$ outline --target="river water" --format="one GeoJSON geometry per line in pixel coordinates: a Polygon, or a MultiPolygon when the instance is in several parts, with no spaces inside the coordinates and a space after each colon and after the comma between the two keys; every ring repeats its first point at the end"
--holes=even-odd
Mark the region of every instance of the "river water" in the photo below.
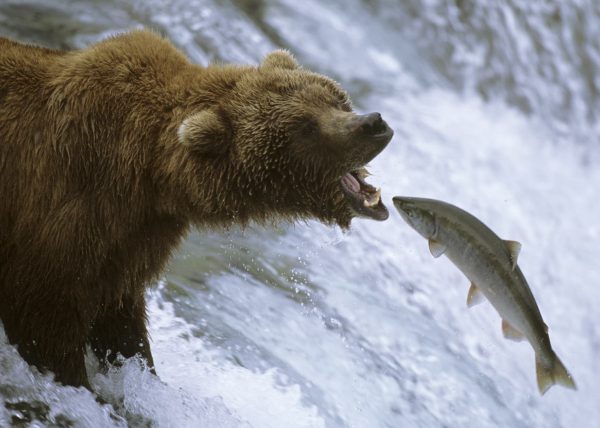
{"type": "Polygon", "coordinates": [[[596,1],[352,0],[230,0],[28,1],[0,0],[0,34],[49,47],[80,48],[113,33],[141,26],[152,27],[170,38],[198,64],[220,61],[257,64],[268,51],[281,46],[291,50],[304,66],[337,78],[349,91],[359,112],[380,111],[396,132],[391,145],[370,167],[392,214],[386,223],[356,220],[348,234],[313,222],[215,233],[197,230],[186,240],[161,281],[148,291],[150,327],[159,380],[132,361],[106,375],[98,373],[91,357],[88,369],[99,400],[88,391],[62,386],[28,366],[8,342],[0,326],[0,426],[309,427],[600,427],[600,263],[600,164],[597,117],[599,112],[600,6],[596,1]],[[533,352],[528,344],[503,340],[498,316],[488,303],[466,309],[467,280],[444,258],[433,260],[423,239],[411,230],[391,207],[394,194],[441,198],[471,211],[503,237],[523,242],[520,263],[549,327],[555,350],[578,382],[578,392],[554,386],[543,398],[537,393],[533,352]]]}

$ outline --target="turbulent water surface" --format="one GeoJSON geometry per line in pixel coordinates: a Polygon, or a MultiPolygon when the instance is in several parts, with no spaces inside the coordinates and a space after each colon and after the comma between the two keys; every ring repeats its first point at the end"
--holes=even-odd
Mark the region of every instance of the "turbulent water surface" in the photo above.
{"type": "Polygon", "coordinates": [[[579,384],[577,393],[557,386],[540,398],[535,383],[534,356],[529,344],[504,341],[498,316],[488,303],[466,310],[467,280],[445,259],[432,260],[425,243],[394,212],[385,223],[356,220],[348,234],[313,223],[212,233],[198,231],[191,235],[174,258],[162,281],[148,292],[153,349],[160,381],[131,360],[107,375],[98,373],[91,357],[88,368],[98,398],[87,391],[59,385],[25,364],[0,327],[0,426],[325,427],[600,427],[600,293],[598,289],[600,246],[600,160],[597,136],[600,7],[596,1],[350,0],[254,0],[220,1],[201,0],[57,1],[0,0],[0,34],[52,47],[77,49],[113,33],[145,25],[166,34],[198,64],[216,61],[255,63],[276,46],[290,49],[305,66],[332,76],[347,87],[359,112],[380,111],[397,133],[389,147],[371,166],[374,183],[381,185],[389,208],[393,194],[432,197],[452,202],[474,213],[502,236],[523,242],[520,263],[549,327],[554,347],[579,384]]]}

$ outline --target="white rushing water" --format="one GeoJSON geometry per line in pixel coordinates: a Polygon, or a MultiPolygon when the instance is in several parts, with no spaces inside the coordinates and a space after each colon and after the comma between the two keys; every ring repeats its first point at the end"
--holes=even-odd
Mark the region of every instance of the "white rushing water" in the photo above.
{"type": "Polygon", "coordinates": [[[560,24],[542,19],[555,13],[514,0],[501,7],[505,20],[497,21],[496,1],[467,8],[478,23],[475,30],[456,5],[470,2],[433,1],[396,3],[389,1],[239,1],[222,5],[209,1],[72,2],[66,8],[57,1],[0,3],[0,34],[55,46],[80,47],[107,34],[140,25],[153,26],[168,35],[199,64],[215,59],[254,63],[278,44],[290,49],[308,67],[334,76],[350,91],[359,112],[379,111],[395,130],[393,142],[371,166],[371,182],[381,186],[392,215],[385,223],[356,220],[348,234],[313,222],[270,229],[253,227],[224,233],[194,232],[176,255],[162,281],[148,292],[153,351],[160,380],[131,360],[106,375],[98,373],[90,357],[89,371],[98,400],[89,391],[62,386],[28,366],[0,333],[0,426],[310,427],[600,427],[600,336],[598,279],[600,275],[600,158],[595,138],[595,102],[587,67],[577,66],[578,50],[593,63],[598,48],[589,25],[575,30],[571,26],[599,17],[593,2],[577,1],[569,8],[559,3],[560,24]],[[423,240],[402,221],[390,202],[393,195],[434,197],[466,208],[503,237],[523,242],[520,264],[545,319],[555,349],[578,383],[577,393],[557,386],[541,398],[537,392],[533,352],[528,344],[503,340],[499,317],[488,303],[466,309],[468,282],[447,259],[432,259],[423,240]],[[441,41],[454,42],[455,54],[443,56],[441,41]],[[549,62],[556,75],[535,74],[549,62]],[[557,94],[563,88],[571,102],[563,103],[557,94]],[[471,35],[482,33],[481,44],[471,35]]]}

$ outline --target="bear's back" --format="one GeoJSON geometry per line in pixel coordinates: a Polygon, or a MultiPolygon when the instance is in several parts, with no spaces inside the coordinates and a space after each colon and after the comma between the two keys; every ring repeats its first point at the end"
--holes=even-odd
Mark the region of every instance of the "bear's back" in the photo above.
{"type": "Polygon", "coordinates": [[[40,86],[49,75],[49,69],[56,59],[64,55],[66,52],[30,45],[24,44],[4,38],[0,38],[0,105],[9,92],[16,94],[28,93],[34,88],[40,86]]]}
{"type": "Polygon", "coordinates": [[[45,115],[45,104],[49,95],[48,83],[52,77],[52,71],[58,60],[66,54],[65,52],[21,43],[4,38],[0,38],[0,138],[0,146],[9,144],[13,145],[18,143],[19,139],[17,135],[19,130],[35,123],[35,118],[45,115]]]}

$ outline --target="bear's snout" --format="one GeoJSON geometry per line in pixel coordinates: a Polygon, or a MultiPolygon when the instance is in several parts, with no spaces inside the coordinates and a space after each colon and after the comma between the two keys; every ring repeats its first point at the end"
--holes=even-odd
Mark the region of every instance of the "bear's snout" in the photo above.
{"type": "Polygon", "coordinates": [[[386,143],[389,142],[393,134],[392,130],[382,118],[380,113],[376,112],[363,115],[357,115],[354,120],[353,126],[352,126],[354,133],[364,137],[375,137],[379,139],[386,140],[386,143]]]}
{"type": "Polygon", "coordinates": [[[347,147],[349,149],[348,153],[351,158],[352,165],[359,167],[363,166],[375,157],[386,147],[393,137],[394,132],[383,119],[380,113],[375,112],[362,115],[353,115],[348,123],[350,134],[347,147]]]}

